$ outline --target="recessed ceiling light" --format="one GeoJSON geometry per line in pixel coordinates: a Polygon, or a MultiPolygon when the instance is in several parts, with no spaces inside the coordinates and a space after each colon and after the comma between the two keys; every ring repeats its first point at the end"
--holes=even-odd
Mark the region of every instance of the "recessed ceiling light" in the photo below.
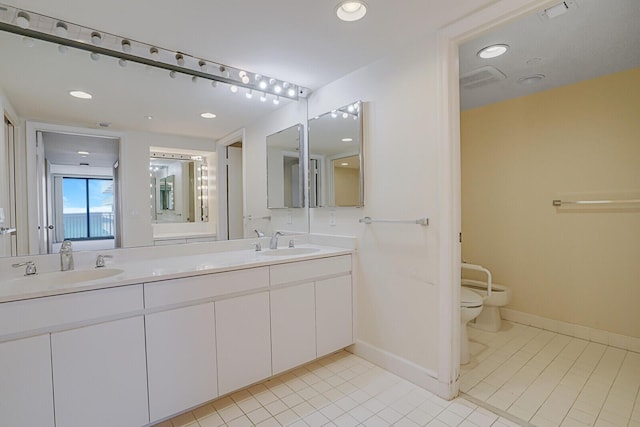
{"type": "Polygon", "coordinates": [[[212,113],[208,112],[203,112],[205,113],[201,113],[201,117],[207,119],[212,119],[216,117],[216,115],[212,113]]]}
{"type": "Polygon", "coordinates": [[[89,154],[89,152],[87,151],[79,151],[77,152],[79,155],[88,156],[89,154]]]}
{"type": "Polygon", "coordinates": [[[144,117],[148,120],[152,120],[153,118],[153,116],[149,115],[148,115],[144,117]]]}
{"type": "Polygon", "coordinates": [[[546,76],[542,74],[533,74],[526,76],[520,77],[517,81],[519,84],[528,85],[536,83],[544,79],[546,76]]]}
{"type": "Polygon", "coordinates": [[[351,138],[342,138],[341,141],[344,142],[351,142],[354,140],[351,138]]]}
{"type": "Polygon", "coordinates": [[[68,93],[72,96],[81,99],[92,99],[92,95],[89,93],[82,91],[77,90],[73,90],[68,93]]]}
{"type": "Polygon", "coordinates": [[[480,58],[487,59],[494,58],[502,55],[508,50],[509,46],[505,44],[494,44],[496,45],[491,45],[484,48],[480,50],[477,54],[480,58]]]}
{"type": "Polygon", "coordinates": [[[366,4],[362,1],[347,0],[339,3],[336,9],[336,13],[339,19],[344,21],[351,22],[359,20],[363,18],[367,12],[367,8],[366,4]]]}
{"type": "Polygon", "coordinates": [[[348,162],[345,162],[341,163],[341,166],[349,166],[349,163],[348,162]]]}

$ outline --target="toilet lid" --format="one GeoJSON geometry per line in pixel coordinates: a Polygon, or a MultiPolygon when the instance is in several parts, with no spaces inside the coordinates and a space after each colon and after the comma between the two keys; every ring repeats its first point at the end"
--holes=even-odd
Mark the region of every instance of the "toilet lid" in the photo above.
{"type": "Polygon", "coordinates": [[[482,306],[482,296],[477,293],[469,289],[463,287],[461,290],[461,307],[475,307],[482,306]]]}

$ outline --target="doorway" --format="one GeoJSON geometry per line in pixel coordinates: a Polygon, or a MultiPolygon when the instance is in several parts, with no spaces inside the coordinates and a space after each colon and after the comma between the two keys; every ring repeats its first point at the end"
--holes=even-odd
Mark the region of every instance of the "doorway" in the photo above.
{"type": "Polygon", "coordinates": [[[244,159],[243,147],[244,137],[244,130],[239,130],[217,142],[218,164],[219,173],[217,182],[218,190],[218,240],[224,240],[241,239],[245,237],[245,212],[244,159]]]}
{"type": "Polygon", "coordinates": [[[0,155],[0,169],[3,173],[0,177],[0,227],[3,231],[0,235],[0,256],[17,256],[17,240],[16,231],[9,231],[17,229],[16,212],[15,164],[15,127],[13,122],[6,114],[4,117],[4,142],[1,148],[0,155]]]}
{"type": "Polygon", "coordinates": [[[240,239],[244,237],[243,204],[243,186],[242,163],[242,141],[226,146],[226,156],[227,196],[227,221],[228,239],[240,239]]]}
{"type": "Polygon", "coordinates": [[[115,215],[113,197],[114,178],[108,177],[68,176],[56,174],[52,176],[53,180],[53,219],[54,225],[52,247],[53,252],[58,252],[61,244],[65,240],[70,240],[86,249],[93,247],[97,249],[107,249],[113,247],[112,243],[106,241],[114,239],[115,223],[115,215]]]}
{"type": "Polygon", "coordinates": [[[37,211],[37,246],[39,254],[56,253],[64,240],[72,240],[75,250],[98,250],[118,247],[118,219],[117,215],[119,200],[117,193],[118,181],[119,150],[120,140],[115,137],[91,134],[89,130],[81,133],[54,130],[36,130],[35,153],[37,211]]]}
{"type": "MultiPolygon", "coordinates": [[[[619,136],[635,125],[618,118],[626,116],[615,108],[622,108],[629,86],[621,84],[627,75],[615,71],[561,85],[501,103],[494,98],[489,106],[473,105],[462,116],[461,131],[465,136],[462,147],[465,218],[465,259],[484,264],[500,274],[497,281],[512,288],[515,299],[502,314],[508,321],[498,332],[469,328],[472,345],[472,363],[461,368],[459,389],[479,403],[490,405],[535,425],[583,425],[604,424],[627,425],[640,385],[640,379],[629,374],[638,366],[637,338],[623,330],[615,330],[614,321],[634,311],[613,300],[618,290],[624,287],[620,300],[632,301],[633,286],[621,286],[627,278],[619,279],[614,274],[625,270],[606,256],[624,263],[624,253],[615,253],[629,240],[633,245],[638,240],[629,238],[637,227],[624,225],[631,215],[604,209],[563,210],[552,205],[550,196],[566,193],[593,192],[586,199],[622,200],[624,193],[610,196],[633,180],[615,182],[613,170],[606,170],[603,165],[613,165],[621,177],[629,158],[637,158],[637,151],[625,151],[618,161],[612,151],[598,151],[602,140],[617,147],[638,146],[619,136]],[[582,99],[597,100],[599,105],[607,105],[608,96],[613,108],[587,110],[582,99]],[[549,119],[556,110],[573,113],[572,117],[563,117],[560,127],[549,119]],[[611,124],[601,127],[610,112],[616,119],[616,136],[610,134],[611,124]],[[619,308],[616,313],[601,311],[602,301],[619,308]],[[499,123],[501,127],[485,132],[484,123],[499,123]],[[606,280],[597,280],[600,266],[605,270],[606,280]],[[530,124],[544,122],[547,130],[537,133],[540,128],[530,124]],[[602,294],[595,298],[602,282],[608,283],[602,294]],[[615,243],[615,249],[603,250],[609,240],[615,243]],[[588,263],[592,252],[597,254],[597,262],[588,263]],[[579,153],[581,162],[573,162],[572,155],[579,153]],[[535,263],[529,262],[528,251],[535,255],[535,263]],[[607,196],[596,196],[601,186],[607,196]],[[569,181],[571,176],[580,176],[581,180],[569,181]],[[588,280],[574,280],[582,274],[588,280]],[[596,174],[601,170],[607,173],[605,177],[596,174]],[[594,248],[586,243],[599,242],[594,248]],[[588,231],[578,229],[583,223],[588,231]],[[486,244],[490,239],[500,244],[486,244]],[[567,293],[579,298],[566,298],[567,293]]],[[[567,2],[557,5],[567,9],[565,19],[594,6],[583,0],[579,10],[572,12],[567,2]]],[[[481,84],[477,75],[462,71],[462,79],[473,84],[476,95],[481,84]]],[[[590,26],[582,36],[585,40],[592,34],[612,34],[590,26]]],[[[616,15],[607,12],[590,14],[601,22],[616,15]]],[[[539,25],[550,22],[541,19],[539,10],[532,23],[539,25]]],[[[454,159],[453,170],[460,173],[460,159],[454,159]]],[[[601,63],[611,63],[593,52],[589,53],[601,63]]],[[[574,48],[571,62],[583,59],[574,48]]],[[[525,25],[518,23],[518,35],[525,35],[525,25]]],[[[637,325],[637,317],[620,325],[637,325]]],[[[564,30],[570,30],[570,22],[560,21],[564,30]]],[[[548,45],[540,40],[542,31],[537,31],[537,44],[548,45]]],[[[504,38],[492,34],[493,38],[509,44],[504,38]]],[[[475,56],[479,50],[475,47],[468,49],[475,56]]],[[[493,86],[504,95],[506,88],[493,86]]],[[[624,10],[622,2],[617,2],[619,12],[624,10]]],[[[585,72],[587,64],[581,63],[580,71],[585,72]]],[[[514,73],[505,72],[515,82],[514,73]]],[[[529,65],[541,62],[534,58],[529,65]]],[[[623,28],[621,17],[616,23],[623,28]]],[[[461,47],[460,64],[464,63],[461,47]]]]}

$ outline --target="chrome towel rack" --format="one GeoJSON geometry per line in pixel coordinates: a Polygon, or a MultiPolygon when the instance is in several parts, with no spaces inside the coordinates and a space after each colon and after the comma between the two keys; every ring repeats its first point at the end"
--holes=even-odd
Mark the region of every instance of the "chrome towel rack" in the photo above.
{"type": "Polygon", "coordinates": [[[254,217],[251,215],[247,215],[246,218],[248,221],[257,220],[271,220],[271,216],[254,217]]]}
{"type": "Polygon", "coordinates": [[[16,232],[16,228],[6,228],[0,227],[0,235],[10,234],[16,232]]]}
{"type": "Polygon", "coordinates": [[[557,199],[552,201],[553,206],[559,207],[565,205],[597,205],[620,204],[636,204],[640,203],[640,199],[613,200],[588,200],[566,201],[557,199]]]}
{"type": "Polygon", "coordinates": [[[408,224],[416,224],[424,226],[429,226],[429,218],[421,218],[414,220],[398,220],[378,219],[374,219],[368,216],[363,218],[359,219],[359,223],[369,224],[374,223],[385,223],[408,224]]]}

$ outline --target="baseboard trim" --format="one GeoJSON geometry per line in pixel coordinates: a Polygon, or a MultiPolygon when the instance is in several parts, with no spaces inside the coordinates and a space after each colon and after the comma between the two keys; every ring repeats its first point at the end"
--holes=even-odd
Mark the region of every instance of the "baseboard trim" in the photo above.
{"type": "Polygon", "coordinates": [[[569,336],[610,346],[630,351],[640,353],[640,338],[617,334],[606,331],[561,321],[550,319],[524,312],[505,308],[501,308],[500,312],[503,319],[569,336]]]}
{"type": "Polygon", "coordinates": [[[355,344],[348,348],[347,350],[360,357],[378,366],[443,398],[448,400],[452,399],[452,391],[453,385],[442,383],[438,380],[436,372],[387,351],[379,348],[361,340],[357,340],[355,344]]]}

